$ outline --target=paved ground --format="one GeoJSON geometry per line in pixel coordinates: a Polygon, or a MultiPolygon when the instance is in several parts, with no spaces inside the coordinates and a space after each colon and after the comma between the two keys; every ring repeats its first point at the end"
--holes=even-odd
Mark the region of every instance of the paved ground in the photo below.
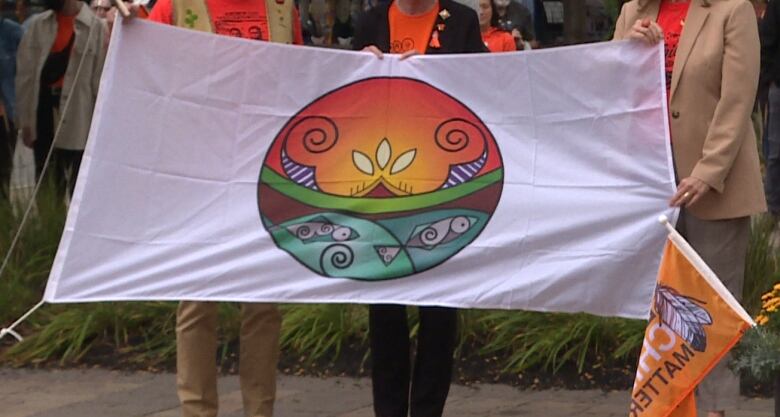
{"type": "MultiPolygon", "coordinates": [[[[179,417],[179,412],[174,387],[174,376],[170,374],[126,373],[98,370],[39,371],[0,369],[0,417],[179,417]]],[[[479,385],[475,387],[454,386],[444,414],[448,417],[511,417],[516,416],[561,417],[577,416],[594,417],[626,416],[628,392],[576,391],[522,391],[504,385],[479,385]]],[[[335,378],[322,379],[302,377],[280,376],[276,417],[372,417],[370,382],[363,379],[335,378]]],[[[228,375],[220,380],[221,417],[243,417],[237,377],[228,375]]],[[[766,417],[771,415],[772,400],[744,399],[741,411],[729,414],[729,417],[766,417]]]]}

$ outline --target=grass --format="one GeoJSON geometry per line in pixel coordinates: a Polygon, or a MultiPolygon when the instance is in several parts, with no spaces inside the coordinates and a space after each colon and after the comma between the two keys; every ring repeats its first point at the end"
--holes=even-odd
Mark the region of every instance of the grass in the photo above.
{"type": "MultiPolygon", "coordinates": [[[[531,368],[557,372],[566,366],[573,366],[581,372],[595,361],[634,363],[642,342],[645,325],[644,321],[597,317],[585,314],[552,314],[518,311],[461,310],[460,315],[460,342],[457,354],[499,358],[499,366],[508,374],[515,374],[531,368]]],[[[171,362],[175,356],[175,303],[140,302],[136,303],[104,303],[69,305],[47,305],[31,317],[20,330],[27,337],[23,342],[0,350],[0,364],[14,365],[52,363],[67,365],[78,364],[88,355],[108,352],[125,363],[147,368],[171,362]]],[[[282,305],[284,319],[281,341],[283,351],[305,363],[335,362],[349,345],[367,351],[367,310],[364,305],[282,305]]],[[[0,324],[10,323],[40,299],[64,222],[64,208],[44,196],[39,212],[25,229],[8,269],[0,279],[0,324]]],[[[759,296],[778,279],[776,256],[768,247],[773,223],[767,218],[758,218],[753,224],[746,274],[745,305],[751,313],[757,312],[759,296]]],[[[237,304],[225,303],[220,306],[221,337],[219,353],[221,362],[227,360],[238,339],[240,312],[237,304]]],[[[0,255],[7,251],[20,218],[8,204],[0,202],[0,255]]],[[[417,330],[415,309],[409,309],[412,333],[417,330]]]]}
{"type": "Polygon", "coordinates": [[[357,340],[364,344],[367,344],[368,314],[366,306],[338,304],[328,304],[318,305],[286,305],[282,307],[283,318],[283,328],[280,343],[283,350],[295,352],[309,363],[323,358],[334,360],[338,357],[345,345],[351,341],[357,340]]]}
{"type": "Polygon", "coordinates": [[[616,360],[623,360],[637,354],[642,342],[645,325],[644,321],[613,318],[605,318],[584,314],[551,314],[527,312],[489,312],[480,317],[486,329],[487,339],[481,352],[486,355],[504,353],[504,371],[512,373],[521,372],[526,369],[542,367],[555,373],[567,364],[574,364],[581,373],[589,359],[601,357],[616,360]]]}
{"type": "Polygon", "coordinates": [[[28,330],[31,336],[8,350],[7,355],[16,364],[33,364],[56,360],[62,365],[76,363],[93,350],[101,346],[109,346],[120,354],[129,355],[128,362],[155,364],[165,360],[175,354],[175,345],[172,338],[174,334],[175,303],[98,303],[72,306],[50,306],[40,312],[40,317],[28,330]]]}
{"type": "MultiPolygon", "coordinates": [[[[65,216],[62,207],[53,203],[54,198],[50,188],[45,188],[42,193],[37,215],[33,217],[23,232],[6,270],[0,278],[0,318],[0,322],[7,323],[19,317],[29,308],[40,300],[59,241],[60,234],[64,225],[65,216]]],[[[12,206],[7,201],[0,199],[0,258],[5,258],[17,230],[22,208],[12,206]]]]}

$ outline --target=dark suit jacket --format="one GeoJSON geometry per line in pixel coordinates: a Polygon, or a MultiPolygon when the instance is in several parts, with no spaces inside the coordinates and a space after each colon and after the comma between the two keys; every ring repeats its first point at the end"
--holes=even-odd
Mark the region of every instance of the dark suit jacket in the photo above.
{"type": "Polygon", "coordinates": [[[767,87],[773,82],[777,83],[780,87],[780,0],[771,0],[766,10],[765,15],[760,27],[761,43],[762,47],[761,64],[761,73],[762,87],[767,87]]]}
{"type": "MultiPolygon", "coordinates": [[[[449,17],[445,19],[439,13],[433,27],[432,32],[440,25],[444,25],[444,30],[440,31],[439,36],[440,48],[427,47],[426,54],[448,54],[457,53],[488,52],[482,40],[478,18],[475,11],[451,0],[439,0],[440,11],[445,10],[449,13],[449,17]]],[[[386,53],[390,51],[390,34],[388,13],[391,1],[384,5],[380,5],[370,10],[363,15],[358,23],[353,41],[353,46],[357,51],[371,45],[375,45],[382,51],[386,53]]]]}

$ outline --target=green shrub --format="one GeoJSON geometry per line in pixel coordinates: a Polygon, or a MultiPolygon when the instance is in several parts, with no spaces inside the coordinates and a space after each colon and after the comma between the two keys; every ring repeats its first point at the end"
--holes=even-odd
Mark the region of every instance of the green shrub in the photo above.
{"type": "Polygon", "coordinates": [[[559,314],[524,312],[488,312],[481,318],[485,326],[487,339],[482,350],[484,354],[506,353],[504,371],[516,373],[531,367],[543,367],[556,372],[565,364],[575,364],[581,372],[588,359],[600,357],[611,359],[623,359],[636,354],[641,346],[645,325],[645,321],[598,317],[586,314],[559,314]]]}
{"type": "Polygon", "coordinates": [[[282,310],[284,318],[280,344],[283,350],[291,352],[303,358],[309,363],[321,359],[335,360],[341,352],[343,347],[351,341],[359,341],[365,345],[367,341],[368,315],[366,306],[346,304],[315,304],[311,305],[301,304],[283,306],[282,310]]]}
{"type": "Polygon", "coordinates": [[[771,289],[780,276],[778,272],[777,251],[771,244],[771,236],[776,223],[770,215],[754,217],[751,226],[751,233],[746,263],[745,282],[743,293],[742,304],[748,312],[754,315],[761,309],[761,296],[771,289]]]}
{"type": "Polygon", "coordinates": [[[129,354],[129,361],[138,363],[147,362],[152,365],[171,358],[175,353],[175,304],[169,303],[143,302],[145,303],[100,303],[65,306],[49,306],[40,312],[40,318],[31,326],[32,333],[23,342],[12,347],[7,353],[15,364],[34,363],[56,360],[62,365],[76,362],[93,349],[101,345],[109,346],[118,353],[129,354]]]}

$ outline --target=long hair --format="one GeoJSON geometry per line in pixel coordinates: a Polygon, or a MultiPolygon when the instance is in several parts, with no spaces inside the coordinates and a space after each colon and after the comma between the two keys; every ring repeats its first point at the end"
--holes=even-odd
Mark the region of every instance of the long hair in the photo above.
{"type": "MultiPolygon", "coordinates": [[[[498,21],[499,17],[497,12],[497,8],[495,2],[495,0],[490,0],[491,14],[490,26],[495,28],[499,28],[499,23],[498,21]]],[[[508,13],[509,5],[508,7],[507,5],[507,15],[508,13]]]]}
{"type": "MultiPolygon", "coordinates": [[[[490,26],[498,29],[504,31],[511,31],[506,28],[501,26],[499,22],[499,16],[497,12],[497,5],[495,4],[495,0],[490,0],[491,11],[491,15],[490,26]]],[[[514,0],[509,2],[509,3],[506,9],[507,18],[510,14],[510,9],[512,8],[514,0]]],[[[513,22],[516,23],[518,22],[513,22]]]]}

